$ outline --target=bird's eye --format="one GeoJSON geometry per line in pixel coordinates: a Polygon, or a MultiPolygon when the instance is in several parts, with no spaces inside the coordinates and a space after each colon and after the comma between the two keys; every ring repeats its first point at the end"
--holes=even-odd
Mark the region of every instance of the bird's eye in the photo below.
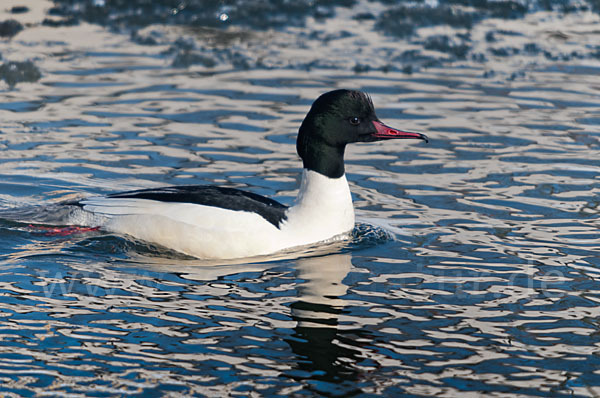
{"type": "Polygon", "coordinates": [[[355,126],[360,124],[361,123],[361,119],[357,117],[351,117],[349,120],[350,124],[355,125],[355,126]]]}

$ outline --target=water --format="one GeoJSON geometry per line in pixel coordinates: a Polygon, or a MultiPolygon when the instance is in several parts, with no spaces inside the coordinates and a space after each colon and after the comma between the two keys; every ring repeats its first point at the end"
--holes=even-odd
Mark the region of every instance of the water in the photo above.
{"type": "Polygon", "coordinates": [[[217,263],[193,259],[130,238],[97,232],[59,237],[18,222],[0,221],[0,389],[5,396],[454,396],[459,394],[513,396],[600,396],[599,355],[600,248],[598,206],[600,159],[600,17],[595,2],[475,2],[470,9],[450,1],[395,5],[385,1],[306,3],[297,9],[278,2],[263,2],[268,12],[241,2],[222,2],[214,10],[192,1],[175,5],[157,2],[152,12],[137,13],[101,0],[71,8],[64,1],[3,2],[2,20],[15,19],[24,27],[1,40],[3,93],[0,103],[0,210],[52,204],[84,195],[174,184],[217,184],[246,189],[291,204],[299,181],[300,163],[294,149],[296,131],[312,100],[325,91],[345,86],[370,92],[381,119],[392,126],[427,133],[431,142],[392,141],[348,147],[347,170],[359,222],[353,240],[273,257],[217,263]]]}

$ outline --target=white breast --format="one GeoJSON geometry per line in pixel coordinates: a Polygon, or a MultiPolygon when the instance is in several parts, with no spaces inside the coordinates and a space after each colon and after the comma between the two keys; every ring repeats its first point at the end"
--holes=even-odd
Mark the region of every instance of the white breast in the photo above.
{"type": "Polygon", "coordinates": [[[295,205],[288,210],[287,214],[288,218],[281,229],[293,241],[305,244],[323,241],[349,232],[353,229],[355,220],[351,195],[345,175],[339,178],[332,179],[310,170],[304,170],[300,190],[295,205]]]}

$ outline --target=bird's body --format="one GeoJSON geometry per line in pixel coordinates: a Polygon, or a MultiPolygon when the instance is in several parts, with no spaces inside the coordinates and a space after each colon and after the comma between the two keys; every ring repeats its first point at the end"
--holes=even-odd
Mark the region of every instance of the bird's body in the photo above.
{"type": "MultiPolygon", "coordinates": [[[[70,224],[90,226],[99,224],[105,230],[129,235],[145,241],[154,242],[183,253],[200,258],[236,258],[270,254],[284,249],[342,237],[352,230],[354,223],[354,212],[350,193],[345,176],[331,179],[311,170],[304,170],[298,197],[294,205],[288,208],[270,199],[259,212],[250,210],[261,204],[260,196],[249,198],[244,196],[236,211],[228,204],[239,190],[221,192],[222,206],[193,203],[193,193],[186,192],[189,202],[179,202],[180,189],[148,190],[135,191],[104,197],[91,197],[78,202],[79,211],[71,212],[70,224]],[[163,200],[143,198],[151,196],[159,197],[163,200]]],[[[204,187],[180,187],[189,188],[212,188],[204,187]]]]}
{"type": "Polygon", "coordinates": [[[124,192],[101,197],[92,197],[68,204],[74,208],[70,213],[68,224],[99,228],[112,232],[125,234],[199,258],[228,259],[270,254],[289,248],[348,237],[354,226],[354,213],[351,195],[345,175],[343,160],[345,145],[352,142],[367,142],[395,138],[410,138],[427,139],[424,135],[399,131],[383,125],[376,117],[371,101],[365,94],[355,91],[338,90],[324,94],[317,99],[300,127],[297,143],[297,149],[304,165],[300,189],[295,203],[290,208],[268,198],[236,189],[202,186],[171,187],[124,192]]]}

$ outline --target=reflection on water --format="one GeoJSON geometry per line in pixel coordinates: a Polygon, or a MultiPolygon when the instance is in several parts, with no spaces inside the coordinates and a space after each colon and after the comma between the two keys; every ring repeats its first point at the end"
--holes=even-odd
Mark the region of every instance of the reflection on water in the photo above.
{"type": "MultiPolygon", "coordinates": [[[[286,373],[293,378],[299,380],[308,379],[314,379],[327,382],[353,384],[356,379],[355,363],[359,361],[357,357],[359,352],[341,341],[343,338],[338,330],[339,315],[343,312],[344,302],[340,297],[346,293],[347,286],[341,283],[351,269],[351,255],[331,255],[323,258],[315,257],[297,261],[298,276],[303,282],[298,287],[298,301],[291,304],[291,316],[298,323],[294,328],[294,334],[286,340],[298,358],[298,364],[296,368],[286,373]]],[[[329,390],[321,388],[325,393],[329,390]]]]}
{"type": "Polygon", "coordinates": [[[600,112],[598,10],[593,2],[433,2],[413,6],[383,2],[312,2],[308,11],[273,12],[272,18],[293,13],[290,25],[235,19],[248,10],[228,9],[229,25],[186,26],[196,1],[177,11],[179,20],[132,21],[128,28],[110,23],[127,17],[108,2],[89,2],[110,9],[105,19],[92,20],[76,10],[49,10],[70,2],[35,1],[26,12],[10,10],[26,3],[10,0],[0,11],[3,20],[16,19],[24,28],[0,42],[3,63],[30,61],[42,76],[5,85],[0,107],[0,213],[34,216],[42,207],[85,195],[172,184],[220,184],[246,189],[291,204],[299,181],[299,162],[294,146],[296,130],[312,101],[323,92],[343,86],[370,92],[381,119],[392,125],[429,134],[429,145],[390,141],[347,148],[347,170],[359,221],[351,241],[227,264],[206,263],[124,237],[97,232],[53,237],[24,223],[0,220],[0,389],[6,395],[197,396],[263,395],[388,396],[416,395],[599,396],[599,233],[600,112]]]}

